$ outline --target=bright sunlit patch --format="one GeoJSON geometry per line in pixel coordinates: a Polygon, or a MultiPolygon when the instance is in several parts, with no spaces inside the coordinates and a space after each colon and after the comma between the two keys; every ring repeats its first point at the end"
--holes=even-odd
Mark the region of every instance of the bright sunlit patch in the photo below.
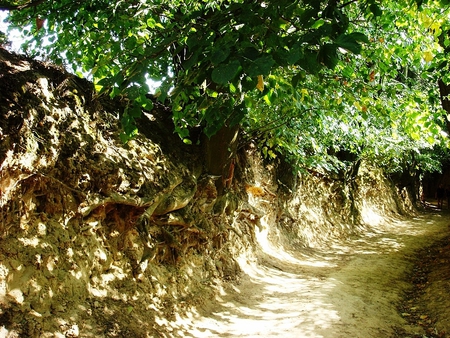
{"type": "Polygon", "coordinates": [[[8,329],[4,326],[0,326],[0,337],[19,337],[19,333],[13,329],[8,328],[8,329]]]}
{"type": "Polygon", "coordinates": [[[101,277],[103,284],[107,284],[113,281],[117,278],[113,273],[109,273],[105,274],[102,274],[101,277]]]}
{"type": "Polygon", "coordinates": [[[37,247],[39,243],[39,239],[36,237],[32,237],[34,238],[18,238],[19,241],[25,246],[37,247]]]}
{"type": "Polygon", "coordinates": [[[102,298],[107,296],[108,295],[108,291],[105,289],[101,289],[93,287],[89,285],[88,288],[89,292],[93,295],[91,296],[102,298]]]}
{"type": "Polygon", "coordinates": [[[57,261],[57,258],[52,257],[48,259],[46,266],[47,270],[51,272],[55,269],[57,261]]]}
{"type": "Polygon", "coordinates": [[[396,238],[382,238],[378,241],[378,245],[382,246],[380,247],[385,247],[392,250],[397,251],[403,247],[405,246],[401,243],[400,244],[396,238]]]}
{"type": "Polygon", "coordinates": [[[170,323],[169,322],[166,318],[156,316],[155,319],[156,324],[157,324],[161,326],[166,326],[170,323]]]}
{"type": "Polygon", "coordinates": [[[19,289],[14,289],[8,292],[8,296],[9,296],[17,302],[17,303],[22,304],[24,301],[24,297],[23,292],[19,289]]]}
{"type": "Polygon", "coordinates": [[[107,256],[104,250],[98,248],[94,251],[94,255],[99,261],[104,262],[107,260],[107,256]]]}
{"type": "Polygon", "coordinates": [[[7,277],[9,273],[9,269],[4,265],[0,263],[0,300],[5,294],[6,296],[7,286],[7,277]]]}
{"type": "Polygon", "coordinates": [[[74,256],[74,252],[72,248],[69,247],[67,250],[67,253],[66,253],[69,258],[72,258],[74,256]]]}
{"type": "Polygon", "coordinates": [[[43,236],[46,235],[46,225],[43,223],[38,223],[38,231],[39,235],[43,236]]]}
{"type": "Polygon", "coordinates": [[[71,275],[75,277],[76,279],[80,279],[84,276],[83,275],[82,271],[76,271],[72,270],[71,272],[70,270],[71,275]]]}
{"type": "MultiPolygon", "coordinates": [[[[49,90],[49,86],[48,79],[43,77],[41,77],[37,79],[37,82],[40,87],[41,91],[40,93],[44,95],[47,100],[47,102],[50,102],[53,97],[53,95],[49,90]]],[[[46,107],[45,107],[45,108],[49,109],[46,107]]]]}
{"type": "Polygon", "coordinates": [[[257,271],[258,278],[253,281],[254,285],[253,293],[247,294],[242,300],[238,297],[232,301],[223,302],[212,317],[208,317],[198,318],[193,326],[191,318],[178,318],[177,327],[184,327],[185,336],[206,337],[216,336],[245,337],[254,337],[259,336],[264,337],[271,333],[277,332],[277,336],[284,337],[320,337],[319,332],[328,328],[340,320],[338,313],[327,302],[327,294],[335,287],[333,282],[325,282],[319,288],[315,282],[302,278],[294,274],[286,274],[270,268],[265,271],[257,271]],[[289,302],[280,302],[280,292],[288,293],[289,302]]]}
{"type": "Polygon", "coordinates": [[[7,33],[7,37],[8,39],[11,43],[11,49],[15,52],[19,52],[21,46],[24,41],[22,35],[19,30],[15,29],[8,32],[8,23],[4,22],[9,12],[5,11],[0,11],[0,31],[7,33]]]}
{"type": "Polygon", "coordinates": [[[374,226],[378,225],[383,222],[383,217],[372,209],[364,205],[361,212],[361,216],[364,223],[374,226]]]}
{"type": "Polygon", "coordinates": [[[294,264],[301,266],[326,267],[331,267],[335,265],[323,260],[318,260],[311,257],[306,258],[301,260],[292,256],[292,255],[281,248],[274,246],[271,242],[268,237],[269,225],[267,221],[267,217],[263,217],[260,221],[261,221],[261,226],[255,229],[256,237],[258,241],[264,252],[275,258],[280,260],[286,262],[294,264]]]}
{"type": "Polygon", "coordinates": [[[231,293],[218,286],[217,304],[214,313],[207,317],[191,312],[183,317],[178,315],[175,323],[165,323],[165,319],[158,317],[158,324],[178,329],[181,337],[206,337],[219,336],[242,337],[267,337],[276,332],[276,336],[283,337],[322,337],[321,333],[340,322],[338,311],[329,301],[329,296],[335,288],[337,283],[334,279],[323,280],[318,277],[313,277],[305,270],[336,266],[325,258],[312,257],[307,255],[296,256],[271,242],[269,235],[269,224],[272,220],[271,215],[267,214],[261,218],[259,226],[255,228],[257,240],[268,260],[257,262],[244,254],[239,258],[240,266],[246,275],[245,281],[233,286],[231,293]],[[280,264],[280,268],[275,265],[280,264]]]}

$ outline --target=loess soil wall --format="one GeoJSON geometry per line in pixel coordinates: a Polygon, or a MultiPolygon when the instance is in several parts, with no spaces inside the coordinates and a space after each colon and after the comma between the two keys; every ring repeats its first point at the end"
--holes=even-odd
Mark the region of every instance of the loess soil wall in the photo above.
{"type": "Polygon", "coordinates": [[[124,146],[120,139],[119,119],[124,102],[107,100],[95,95],[91,84],[51,65],[27,59],[0,49],[0,335],[12,337],[112,337],[181,336],[171,325],[183,313],[200,308],[213,297],[223,283],[237,283],[245,261],[257,262],[268,245],[283,246],[287,250],[330,245],[335,242],[356,235],[382,216],[413,211],[407,195],[402,195],[379,171],[362,165],[357,176],[350,182],[330,179],[322,175],[302,175],[293,178],[288,190],[280,166],[265,164],[252,146],[238,154],[234,180],[223,196],[218,196],[213,175],[205,172],[201,149],[185,145],[173,134],[169,112],[158,103],[139,120],[140,133],[124,146]]]}

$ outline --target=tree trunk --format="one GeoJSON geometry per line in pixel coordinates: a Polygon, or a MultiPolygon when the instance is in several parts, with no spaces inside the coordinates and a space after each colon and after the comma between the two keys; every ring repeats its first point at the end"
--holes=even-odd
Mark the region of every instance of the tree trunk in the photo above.
{"type": "MultiPolygon", "coordinates": [[[[443,108],[450,116],[450,102],[449,98],[450,92],[450,85],[446,84],[441,80],[438,81],[439,86],[441,102],[443,108]]],[[[447,132],[450,134],[450,122],[446,117],[447,132]]]]}
{"type": "Polygon", "coordinates": [[[209,138],[205,136],[203,142],[205,149],[205,162],[207,173],[211,175],[220,176],[216,181],[216,185],[218,196],[221,196],[226,188],[230,187],[233,179],[234,169],[234,162],[238,144],[238,139],[239,127],[238,125],[231,127],[225,125],[214,135],[209,138]]]}

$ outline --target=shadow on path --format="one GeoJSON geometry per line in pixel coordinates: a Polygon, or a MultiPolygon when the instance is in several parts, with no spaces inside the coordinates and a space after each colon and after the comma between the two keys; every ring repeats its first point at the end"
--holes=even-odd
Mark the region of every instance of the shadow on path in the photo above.
{"type": "Polygon", "coordinates": [[[193,311],[169,324],[172,329],[172,337],[365,337],[395,337],[395,329],[408,324],[397,310],[406,289],[411,287],[407,278],[416,260],[415,252],[441,239],[448,233],[447,213],[427,213],[413,219],[405,220],[393,220],[377,227],[361,236],[323,251],[287,252],[274,247],[259,257],[258,262],[243,264],[245,274],[239,283],[226,290],[220,289],[220,296],[203,306],[199,312],[193,311]]]}

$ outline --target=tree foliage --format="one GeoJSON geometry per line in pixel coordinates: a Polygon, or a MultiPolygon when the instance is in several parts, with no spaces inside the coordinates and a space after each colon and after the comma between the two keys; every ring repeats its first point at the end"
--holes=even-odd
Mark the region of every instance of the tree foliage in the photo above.
{"type": "Polygon", "coordinates": [[[233,0],[194,1],[188,0],[116,1],[97,0],[80,2],[71,0],[51,1],[0,1],[0,9],[10,9],[10,21],[28,36],[27,49],[73,68],[73,72],[91,76],[100,95],[123,96],[129,100],[128,108],[122,118],[125,139],[135,133],[134,119],[141,115],[141,109],[151,109],[149,79],[160,83],[155,96],[171,106],[177,133],[188,143],[190,127],[200,127],[209,137],[225,126],[241,125],[248,138],[260,143],[263,153],[269,158],[284,154],[299,168],[318,167],[328,171],[338,171],[346,166],[347,159],[364,158],[384,166],[392,171],[402,170],[409,158],[421,159],[422,169],[431,169],[436,162],[428,155],[433,147],[447,147],[446,113],[441,109],[437,82],[440,78],[448,83],[447,58],[449,45],[447,4],[443,2],[411,1],[382,2],[374,0],[356,1],[285,0],[269,1],[233,0]]]}
{"type": "MultiPolygon", "coordinates": [[[[343,55],[337,61],[334,68],[321,70],[319,76],[306,75],[295,88],[283,89],[284,71],[276,82],[278,87],[268,92],[264,99],[270,102],[271,113],[259,114],[262,105],[251,111],[251,117],[247,122],[256,133],[271,134],[262,138],[261,147],[269,156],[276,157],[276,148],[282,145],[291,158],[303,167],[321,167],[326,171],[342,171],[357,158],[363,158],[383,167],[388,171],[397,172],[414,166],[416,170],[431,171],[439,167],[440,149],[448,147],[447,113],[442,110],[437,83],[439,79],[448,76],[437,69],[447,69],[436,65],[446,63],[448,53],[444,53],[438,42],[446,30],[444,17],[445,11],[437,4],[431,2],[427,8],[423,3],[419,13],[417,7],[400,2],[387,4],[371,11],[350,13],[350,29],[364,33],[369,39],[358,55],[343,55]],[[273,123],[273,115],[278,117],[277,123],[273,123]]],[[[250,132],[248,136],[254,138],[255,132],[250,132]]]]}

